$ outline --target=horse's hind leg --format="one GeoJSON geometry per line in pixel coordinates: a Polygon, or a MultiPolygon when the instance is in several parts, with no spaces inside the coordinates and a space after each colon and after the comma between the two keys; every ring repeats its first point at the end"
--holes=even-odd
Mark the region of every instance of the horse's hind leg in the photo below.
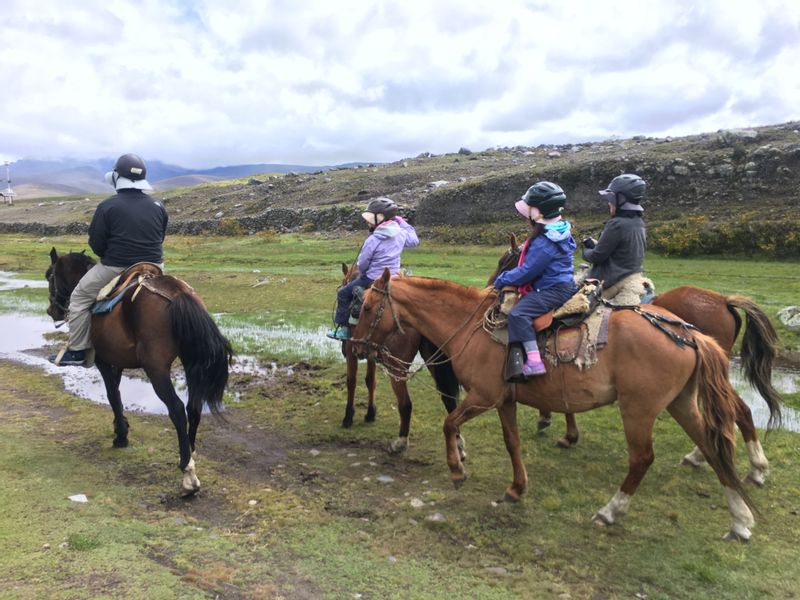
{"type": "MultiPolygon", "coordinates": [[[[451,478],[456,488],[460,487],[467,478],[461,457],[458,441],[460,428],[465,422],[494,407],[494,404],[484,405],[479,404],[482,400],[473,391],[469,391],[465,398],[453,411],[449,413],[444,422],[443,431],[445,438],[447,463],[451,473],[451,478]]],[[[515,463],[515,475],[518,467],[515,463]]],[[[512,463],[515,458],[512,454],[512,463]]]]}
{"type": "Polygon", "coordinates": [[[106,390],[108,401],[112,409],[114,416],[114,425],[115,437],[113,441],[113,446],[119,448],[128,447],[128,438],[129,424],[123,412],[123,407],[119,390],[119,386],[122,374],[122,370],[105,362],[96,357],[95,363],[102,376],[106,390]]]}
{"type": "Polygon", "coordinates": [[[552,415],[551,411],[539,410],[539,417],[537,423],[537,431],[540,432],[550,427],[551,423],[552,415]]]}
{"type": "MultiPolygon", "coordinates": [[[[751,537],[750,529],[755,523],[752,513],[740,494],[736,492],[731,482],[727,481],[712,460],[710,463],[714,469],[723,488],[725,497],[732,517],[732,524],[730,532],[726,535],[725,539],[736,539],[746,541],[751,537]]],[[[703,448],[705,426],[702,417],[699,412],[694,395],[683,394],[666,408],[670,413],[696,444],[698,448],[703,448]]],[[[702,451],[707,461],[708,456],[702,451]]]]}
{"type": "Polygon", "coordinates": [[[572,413],[565,413],[566,431],[564,436],[555,442],[555,446],[568,449],[578,444],[579,434],[575,415],[572,413]]]}
{"type": "MultiPolygon", "coordinates": [[[[769,470],[769,464],[757,435],[751,411],[744,401],[737,394],[736,415],[736,421],[746,445],[751,469],[745,479],[759,486],[764,486],[769,470]]],[[[691,452],[683,457],[682,464],[698,467],[705,463],[705,458],[699,447],[695,446],[691,452]]]]}
{"type": "Polygon", "coordinates": [[[182,496],[189,496],[200,490],[200,483],[196,475],[194,461],[191,456],[191,447],[187,425],[187,413],[183,403],[176,393],[171,381],[169,367],[156,369],[145,367],[146,372],[156,393],[167,407],[170,418],[176,430],[178,439],[180,459],[179,467],[184,474],[182,485],[182,496]]]}
{"type": "Polygon", "coordinates": [[[610,525],[627,513],[633,496],[654,459],[654,454],[652,440],[652,432],[655,421],[655,415],[648,412],[641,411],[637,414],[633,414],[633,407],[629,409],[622,408],[624,403],[620,400],[620,410],[623,416],[623,424],[628,447],[629,463],[627,475],[619,489],[609,502],[593,516],[592,521],[600,525],[610,525]]]}

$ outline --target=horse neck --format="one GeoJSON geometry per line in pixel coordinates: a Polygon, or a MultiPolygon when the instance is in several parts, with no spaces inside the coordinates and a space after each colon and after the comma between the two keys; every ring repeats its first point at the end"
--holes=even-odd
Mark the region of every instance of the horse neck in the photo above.
{"type": "Polygon", "coordinates": [[[390,292],[394,308],[402,323],[406,323],[438,346],[458,339],[461,335],[470,333],[473,328],[471,324],[482,317],[486,306],[486,301],[479,307],[480,302],[485,299],[485,294],[478,290],[443,281],[418,278],[400,278],[392,281],[390,292]],[[469,317],[469,323],[464,323],[469,317]]]}

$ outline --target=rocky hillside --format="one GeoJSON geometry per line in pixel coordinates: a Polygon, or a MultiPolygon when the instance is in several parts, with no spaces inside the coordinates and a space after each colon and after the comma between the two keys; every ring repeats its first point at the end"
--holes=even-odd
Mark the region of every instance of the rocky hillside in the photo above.
{"type": "MultiPolygon", "coordinates": [[[[174,231],[238,233],[264,229],[287,230],[328,230],[361,228],[357,213],[370,198],[386,194],[400,203],[417,225],[444,233],[452,225],[479,227],[512,222],[517,218],[511,204],[531,183],[544,178],[558,183],[567,191],[570,217],[589,228],[599,225],[608,213],[596,192],[622,172],[636,172],[648,181],[647,217],[656,238],[686,245],[677,236],[686,221],[693,223],[701,248],[709,251],[720,236],[736,247],[756,222],[779,222],[784,239],[774,251],[780,255],[800,256],[800,122],[793,123],[742,130],[729,130],[674,139],[646,137],[569,145],[503,148],[474,152],[463,147],[458,153],[434,156],[427,153],[390,164],[283,175],[265,175],[168,191],[157,195],[167,204],[174,231]]],[[[99,198],[76,198],[19,202],[0,208],[0,228],[7,230],[32,229],[47,232],[52,225],[78,231],[87,223],[99,198]]]]}

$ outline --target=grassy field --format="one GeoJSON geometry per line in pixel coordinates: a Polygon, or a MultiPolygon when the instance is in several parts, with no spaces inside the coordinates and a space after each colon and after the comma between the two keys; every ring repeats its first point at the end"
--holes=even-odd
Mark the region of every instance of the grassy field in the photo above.
{"type": "MultiPolygon", "coordinates": [[[[409,384],[414,406],[411,448],[402,456],[390,456],[383,449],[398,429],[394,399],[385,376],[379,376],[377,423],[363,423],[365,393],[360,389],[356,424],[347,431],[339,426],[344,410],[344,375],[341,362],[332,358],[302,362],[302,352],[253,346],[237,350],[296,367],[269,378],[233,377],[226,421],[206,418],[200,428],[197,465],[203,489],[194,500],[180,500],[175,435],[167,418],[132,414],[130,448],[112,449],[111,410],[64,393],[60,379],[7,361],[0,361],[0,548],[0,598],[449,598],[796,598],[800,580],[795,558],[800,537],[800,435],[782,431],[771,432],[764,445],[773,470],[765,488],[751,491],[762,515],[747,546],[719,541],[730,521],[719,486],[709,469],[690,470],[677,464],[692,445],[666,414],[656,423],[655,462],[635,498],[629,516],[611,528],[596,528],[589,517],[611,497],[624,476],[627,459],[617,408],[609,407],[580,416],[582,435],[579,447],[565,452],[551,447],[562,427],[537,436],[533,411],[521,407],[519,418],[531,488],[520,505],[496,503],[512,475],[497,417],[486,415],[466,425],[469,481],[460,491],[452,490],[444,460],[441,426],[444,411],[425,372],[409,384]],[[89,503],[73,503],[67,496],[86,493],[89,503]]],[[[354,260],[360,239],[257,235],[244,238],[173,238],[167,244],[167,268],[196,287],[218,318],[262,327],[281,324],[307,328],[329,324],[341,263],[354,260]]],[[[797,302],[797,263],[709,259],[666,259],[648,256],[648,272],[661,291],[685,282],[753,297],[773,319],[777,309],[797,302]]],[[[424,245],[404,258],[412,272],[482,286],[503,248],[424,245]]],[[[51,245],[63,252],[85,248],[84,239],[0,236],[0,270],[41,279],[51,245]]],[[[44,310],[44,289],[0,293],[1,309],[44,310]]],[[[797,336],[778,327],[784,349],[798,350],[797,336]]],[[[744,474],[747,460],[740,446],[739,467],[744,474]]]]}

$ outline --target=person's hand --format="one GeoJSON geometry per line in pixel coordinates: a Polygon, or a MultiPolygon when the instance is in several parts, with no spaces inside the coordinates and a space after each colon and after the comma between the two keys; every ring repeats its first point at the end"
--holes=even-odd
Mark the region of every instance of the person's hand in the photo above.
{"type": "Polygon", "coordinates": [[[597,245],[597,241],[594,239],[590,237],[583,239],[582,242],[583,247],[588,249],[592,249],[597,245]]]}

